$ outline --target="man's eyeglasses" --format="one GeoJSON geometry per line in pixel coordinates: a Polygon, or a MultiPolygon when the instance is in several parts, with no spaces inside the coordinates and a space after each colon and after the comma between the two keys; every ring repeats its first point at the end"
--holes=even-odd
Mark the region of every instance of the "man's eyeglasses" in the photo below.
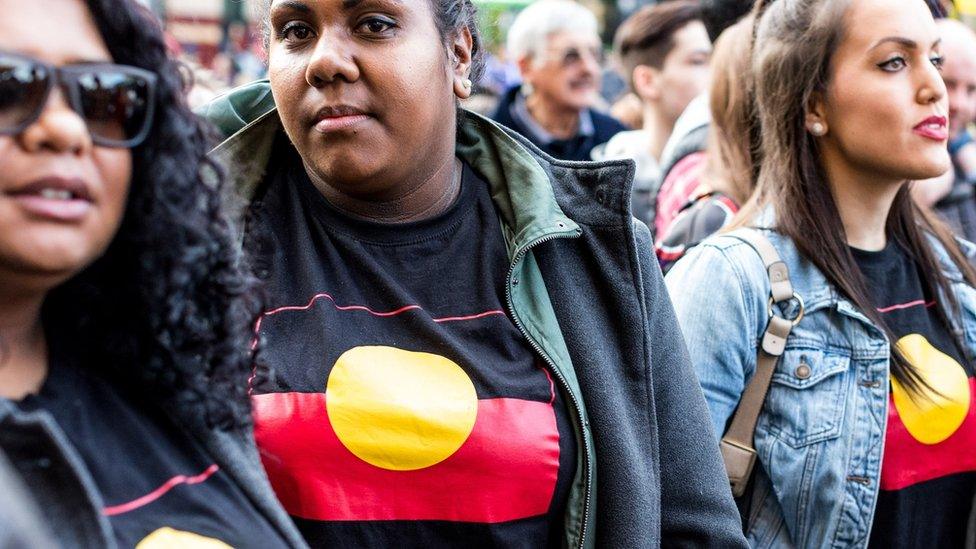
{"type": "Polygon", "coordinates": [[[69,106],[85,121],[94,144],[107,147],[128,148],[136,147],[144,141],[151,128],[155,102],[156,75],[146,70],[131,66],[105,63],[84,63],[55,67],[27,56],[0,51],[0,135],[15,135],[22,132],[40,117],[55,86],[59,84],[69,106]]]}
{"type": "Polygon", "coordinates": [[[570,67],[579,64],[586,58],[594,60],[598,65],[602,65],[604,61],[604,54],[602,49],[598,47],[594,48],[588,48],[570,47],[563,50],[550,52],[549,58],[556,61],[563,67],[570,67]]]}

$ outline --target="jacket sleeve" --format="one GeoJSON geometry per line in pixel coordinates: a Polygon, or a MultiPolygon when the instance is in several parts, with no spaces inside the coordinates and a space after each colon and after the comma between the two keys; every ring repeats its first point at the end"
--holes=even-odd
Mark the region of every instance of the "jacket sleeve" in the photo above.
{"type": "MultiPolygon", "coordinates": [[[[4,504],[0,506],[0,547],[8,548],[27,547],[57,547],[51,532],[43,521],[57,518],[57,509],[47,509],[45,514],[41,514],[35,501],[4,453],[0,450],[0,491],[3,495],[4,504]]],[[[105,531],[92,524],[89,529],[93,538],[105,531]]],[[[85,523],[82,516],[74,521],[77,528],[81,529],[85,523]]],[[[71,528],[65,528],[62,533],[77,531],[71,528]]],[[[83,540],[71,540],[79,543],[83,540]]]]}
{"type": "Polygon", "coordinates": [[[658,433],[661,491],[661,538],[663,547],[708,547],[725,548],[748,547],[741,529],[741,523],[718,450],[718,442],[710,425],[705,401],[678,327],[674,312],[653,253],[650,231],[641,223],[635,223],[639,260],[641,265],[649,328],[649,339],[652,387],[658,433]]]}
{"type": "Polygon", "coordinates": [[[756,315],[761,313],[752,298],[756,291],[742,283],[741,269],[727,257],[725,249],[703,244],[694,248],[669,271],[666,282],[689,353],[710,410],[713,430],[717,438],[721,438],[732,415],[738,405],[746,381],[755,370],[756,356],[756,315]]]}

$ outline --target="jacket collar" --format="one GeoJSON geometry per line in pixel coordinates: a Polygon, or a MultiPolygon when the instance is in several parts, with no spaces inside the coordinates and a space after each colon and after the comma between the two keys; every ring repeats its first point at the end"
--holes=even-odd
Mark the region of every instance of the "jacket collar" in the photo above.
{"type": "MultiPolygon", "coordinates": [[[[542,153],[526,148],[526,144],[494,122],[466,110],[458,131],[456,154],[470,165],[489,183],[492,197],[504,226],[510,253],[515,256],[515,250],[549,235],[580,234],[580,226],[567,216],[557,202],[554,182],[543,166],[545,162],[542,153]],[[510,185],[511,181],[518,181],[519,185],[510,185]]],[[[211,151],[211,156],[218,164],[232,168],[234,176],[226,201],[229,213],[240,227],[249,203],[256,194],[265,177],[275,137],[283,128],[276,108],[273,108],[245,126],[211,151]]]]}

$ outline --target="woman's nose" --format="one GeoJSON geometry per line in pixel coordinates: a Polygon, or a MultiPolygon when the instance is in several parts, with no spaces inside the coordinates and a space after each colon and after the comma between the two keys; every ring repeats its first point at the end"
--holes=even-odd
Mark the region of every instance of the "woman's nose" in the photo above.
{"type": "Polygon", "coordinates": [[[359,70],[354,57],[353,51],[339,33],[329,33],[323,32],[320,37],[313,52],[306,69],[306,82],[313,87],[318,88],[340,79],[348,83],[358,80],[359,76],[359,70]]]}
{"type": "Polygon", "coordinates": [[[946,100],[948,94],[942,74],[935,66],[926,62],[921,84],[917,93],[917,101],[921,104],[927,104],[936,103],[946,100]]]}
{"type": "Polygon", "coordinates": [[[93,145],[86,123],[81,116],[72,109],[67,102],[60,88],[56,86],[52,91],[38,119],[24,130],[18,137],[24,149],[30,152],[39,152],[45,150],[60,153],[82,154],[91,149],[93,145]]]}

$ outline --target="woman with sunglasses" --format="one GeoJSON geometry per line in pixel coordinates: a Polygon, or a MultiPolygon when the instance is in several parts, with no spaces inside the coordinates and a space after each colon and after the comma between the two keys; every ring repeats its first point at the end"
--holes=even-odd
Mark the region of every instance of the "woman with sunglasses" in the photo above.
{"type": "Polygon", "coordinates": [[[269,4],[269,82],[242,87],[209,107],[208,114],[231,136],[213,152],[230,169],[239,193],[233,205],[248,222],[245,243],[272,302],[255,329],[263,344],[261,365],[252,381],[257,441],[274,489],[312,546],[356,547],[529,546],[533,547],[654,546],[664,540],[678,544],[731,547],[744,544],[698,386],[691,372],[652,251],[649,231],[629,215],[628,164],[622,161],[591,165],[553,161],[515,133],[457,107],[481,69],[481,44],[472,0],[275,0],[269,4]]]}
{"type": "Polygon", "coordinates": [[[940,30],[923,0],[771,0],[756,30],[752,65],[762,145],[757,191],[734,224],[753,228],[710,238],[679,260],[666,279],[719,435],[728,430],[727,456],[754,444],[755,472],[741,502],[749,540],[754,547],[881,547],[886,548],[971,547],[976,475],[976,275],[966,258],[974,252],[912,201],[910,186],[950,170],[947,92],[940,70],[943,60],[940,30]],[[737,409],[755,411],[754,436],[744,427],[737,409]],[[754,379],[765,379],[769,391],[759,400],[750,389],[754,379]],[[782,259],[775,262],[756,239],[758,230],[782,259]]]}
{"type": "Polygon", "coordinates": [[[206,154],[206,132],[182,100],[185,84],[175,64],[167,58],[161,31],[149,12],[130,0],[1,0],[0,5],[0,448],[43,511],[48,526],[64,546],[94,547],[133,546],[282,547],[304,545],[275,500],[258,461],[250,431],[250,408],[244,388],[250,371],[249,330],[256,309],[246,295],[253,286],[240,270],[231,231],[219,212],[221,183],[206,154]],[[42,21],[57,32],[37,33],[35,22],[42,21]]]}

